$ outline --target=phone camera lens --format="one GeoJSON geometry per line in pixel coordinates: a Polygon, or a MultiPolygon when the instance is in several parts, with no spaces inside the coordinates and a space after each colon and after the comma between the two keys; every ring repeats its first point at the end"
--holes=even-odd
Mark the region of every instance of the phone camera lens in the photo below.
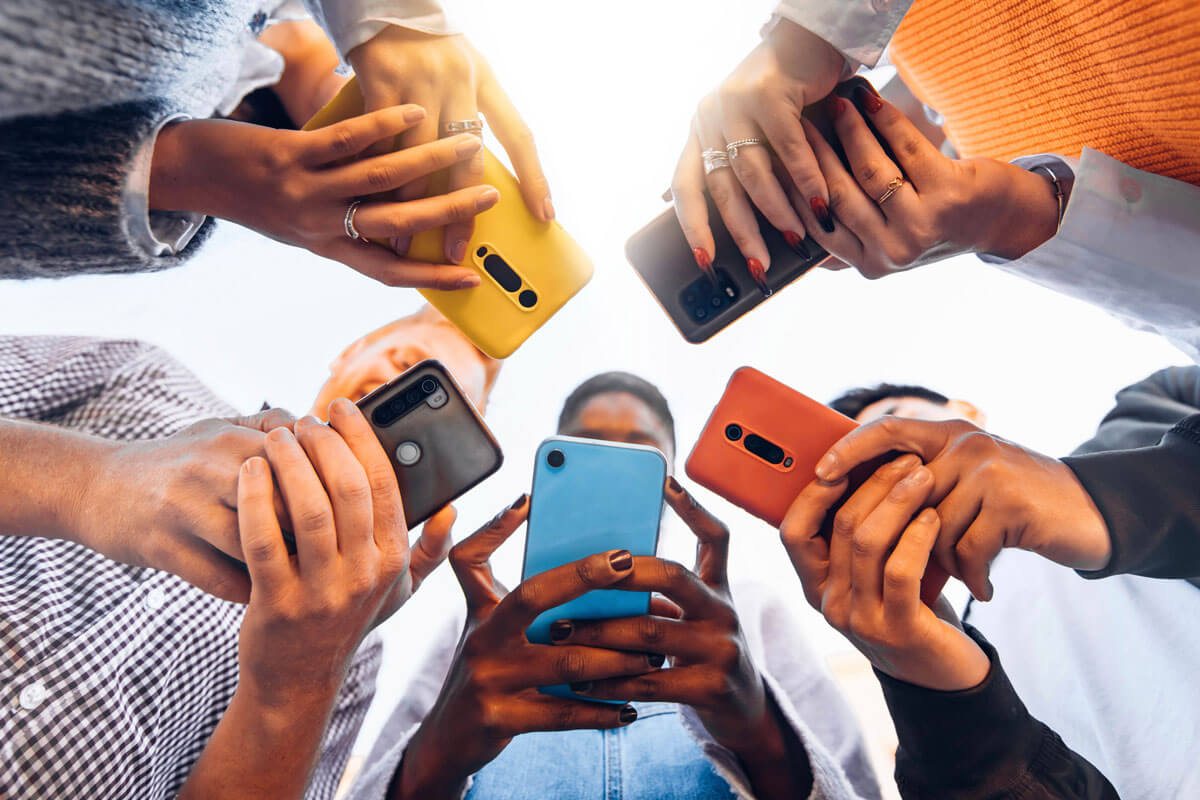
{"type": "Polygon", "coordinates": [[[547,455],[547,464],[552,468],[556,469],[562,467],[565,462],[565,455],[561,450],[553,449],[547,455]]]}
{"type": "Polygon", "coordinates": [[[430,378],[426,378],[421,382],[420,387],[421,392],[427,395],[436,391],[438,387],[437,382],[430,378]]]}
{"type": "Polygon", "coordinates": [[[786,457],[783,462],[783,466],[786,468],[791,468],[794,463],[793,459],[790,457],[786,457]]]}
{"type": "Polygon", "coordinates": [[[521,306],[525,308],[531,308],[537,303],[538,299],[537,294],[531,290],[527,289],[518,294],[518,301],[521,306]]]}
{"type": "Polygon", "coordinates": [[[409,403],[416,403],[420,399],[421,395],[420,391],[415,388],[411,388],[405,394],[405,400],[409,403]]]}
{"type": "Polygon", "coordinates": [[[486,256],[488,252],[487,248],[482,246],[477,249],[476,253],[478,257],[482,258],[486,256]]]}
{"type": "Polygon", "coordinates": [[[694,314],[695,318],[698,320],[703,320],[707,318],[708,312],[703,308],[696,308],[694,314]]]}
{"type": "Polygon", "coordinates": [[[732,441],[737,441],[743,436],[743,430],[739,425],[731,424],[725,428],[725,434],[728,439],[732,441]]]}
{"type": "Polygon", "coordinates": [[[718,295],[711,298],[710,303],[714,308],[718,308],[722,305],[723,301],[721,296],[718,295]]]}

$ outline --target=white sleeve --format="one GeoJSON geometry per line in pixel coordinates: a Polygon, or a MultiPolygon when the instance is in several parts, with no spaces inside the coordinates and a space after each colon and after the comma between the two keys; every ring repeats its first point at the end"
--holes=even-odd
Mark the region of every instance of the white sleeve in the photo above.
{"type": "Polygon", "coordinates": [[[449,35],[461,32],[451,21],[439,0],[304,0],[305,6],[325,31],[335,46],[344,65],[347,54],[357,46],[373,37],[390,24],[434,35],[449,35]]]}
{"type": "Polygon", "coordinates": [[[787,19],[803,27],[828,42],[854,63],[874,67],[884,53],[893,35],[912,4],[912,0],[780,0],[774,12],[776,17],[787,19]]]}
{"type": "Polygon", "coordinates": [[[163,118],[134,152],[131,167],[121,192],[122,222],[131,241],[148,255],[156,257],[177,255],[185,248],[206,220],[206,215],[195,212],[150,211],[148,195],[153,154],[158,135],[170,123],[191,119],[186,114],[178,113],[163,118]]]}
{"type": "Polygon", "coordinates": [[[1200,361],[1200,202],[1200,187],[1136,169],[1097,151],[1085,148],[1075,170],[1074,184],[1058,234],[1020,259],[998,264],[1001,268],[1059,292],[1098,305],[1138,329],[1156,331],[1188,354],[1195,361],[1200,361]]]}

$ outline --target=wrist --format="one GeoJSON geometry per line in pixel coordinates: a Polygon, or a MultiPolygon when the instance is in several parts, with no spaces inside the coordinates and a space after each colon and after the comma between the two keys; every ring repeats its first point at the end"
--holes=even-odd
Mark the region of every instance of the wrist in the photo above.
{"type": "Polygon", "coordinates": [[[88,457],[83,460],[89,467],[79,471],[75,483],[76,491],[64,497],[60,512],[62,516],[54,529],[61,531],[61,538],[113,557],[112,549],[105,541],[114,534],[110,510],[127,507],[128,484],[122,481],[118,468],[123,454],[133,446],[97,439],[88,442],[88,457]]]}
{"type": "Polygon", "coordinates": [[[954,649],[944,652],[899,653],[894,656],[871,660],[877,669],[893,678],[922,688],[945,692],[963,691],[977,687],[986,679],[991,667],[991,662],[983,649],[961,630],[955,629],[953,633],[954,649]]]}
{"type": "Polygon", "coordinates": [[[161,130],[156,140],[151,165],[148,201],[151,210],[197,212],[212,216],[223,216],[219,201],[219,179],[223,172],[219,165],[214,164],[220,157],[212,158],[214,145],[218,143],[221,131],[216,131],[218,138],[212,136],[214,125],[227,125],[221,120],[186,120],[168,125],[161,130]]]}
{"type": "MultiPolygon", "coordinates": [[[[996,188],[985,188],[985,191],[995,191],[997,207],[988,217],[993,221],[981,240],[976,243],[975,250],[1008,259],[1018,259],[1047,241],[1057,233],[1059,217],[1059,205],[1055,185],[1044,176],[1013,165],[991,162],[1002,169],[1005,180],[996,188]]],[[[990,181],[986,184],[995,187],[990,181]]]]}
{"type": "Polygon", "coordinates": [[[438,746],[431,741],[436,738],[432,733],[428,717],[408,744],[393,783],[393,791],[389,796],[389,800],[415,800],[419,798],[438,800],[445,798],[456,800],[461,795],[471,771],[447,758],[456,749],[438,746]]]}

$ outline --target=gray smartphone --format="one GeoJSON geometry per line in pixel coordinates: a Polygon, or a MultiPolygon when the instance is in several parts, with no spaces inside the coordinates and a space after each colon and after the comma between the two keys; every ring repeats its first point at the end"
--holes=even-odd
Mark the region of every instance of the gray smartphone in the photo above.
{"type": "Polygon", "coordinates": [[[497,471],[503,463],[503,454],[495,438],[479,414],[445,367],[437,360],[424,360],[358,401],[357,405],[366,417],[390,458],[398,480],[408,526],[415,527],[497,471]]]}

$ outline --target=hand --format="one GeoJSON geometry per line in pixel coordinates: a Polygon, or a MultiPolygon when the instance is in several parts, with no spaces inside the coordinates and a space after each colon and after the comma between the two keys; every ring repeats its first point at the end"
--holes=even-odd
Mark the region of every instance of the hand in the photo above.
{"type": "Polygon", "coordinates": [[[815,154],[829,189],[830,204],[839,224],[832,229],[813,230],[814,238],[831,253],[872,279],[971,250],[1017,259],[1055,234],[1059,212],[1053,185],[1044,178],[1019,167],[989,159],[956,160],[945,157],[897,108],[875,94],[859,87],[856,99],[900,163],[889,158],[855,105],[835,95],[828,100],[830,117],[854,173],[850,174],[815,127],[804,119],[804,133],[815,154]],[[907,178],[881,205],[878,200],[897,176],[907,178]]]}
{"type": "Polygon", "coordinates": [[[808,601],[879,670],[899,680],[944,692],[974,688],[986,678],[991,664],[985,653],[959,626],[944,598],[940,598],[937,613],[921,600],[921,583],[939,528],[938,514],[932,508],[920,509],[929,502],[934,483],[932,472],[909,454],[880,467],[844,504],[838,515],[856,523],[836,526],[830,541],[819,534],[827,512],[848,488],[845,477],[830,484],[815,478],[796,498],[781,527],[781,539],[800,578],[808,601]]]}
{"type": "Polygon", "coordinates": [[[948,573],[963,580],[976,598],[987,601],[993,595],[988,573],[991,562],[1004,546],[1030,550],[1060,564],[1077,569],[1092,570],[1106,566],[1112,551],[1106,522],[1072,471],[1065,464],[987,433],[967,422],[958,420],[936,422],[885,417],[853,430],[827,452],[816,468],[817,477],[827,482],[840,481],[855,466],[892,450],[917,454],[927,465],[934,479],[926,504],[937,508],[941,529],[934,550],[935,558],[948,573]]]}
{"type": "Polygon", "coordinates": [[[707,272],[715,255],[715,245],[709,224],[704,194],[706,186],[730,234],[747,261],[756,260],[763,270],[770,266],[769,254],[760,234],[751,203],[799,250],[806,232],[816,229],[800,219],[775,172],[775,162],[798,190],[802,204],[816,213],[816,225],[833,226],[827,207],[829,196],[820,166],[799,125],[802,108],[826,96],[833,89],[845,65],[845,58],[831,45],[795,23],[782,19],[773,30],[699,107],[672,182],[672,193],[681,227],[701,269],[707,272]],[[724,150],[726,143],[745,138],[764,138],[771,145],[743,147],[728,169],[717,168],[705,177],[701,153],[708,148],[724,150]]]}
{"type": "MultiPolygon", "coordinates": [[[[358,77],[367,111],[405,103],[415,103],[430,111],[424,119],[401,136],[401,147],[408,148],[436,141],[445,122],[477,119],[480,110],[508,155],[519,180],[524,201],[535,218],[546,223],[554,218],[555,212],[531,133],[500,85],[485,60],[463,35],[435,36],[397,26],[390,26],[346,55],[358,77]]],[[[456,265],[465,259],[467,243],[473,231],[473,218],[454,219],[445,230],[445,258],[456,265]]],[[[474,186],[482,181],[483,155],[478,152],[450,169],[449,187],[452,192],[474,186]]],[[[397,194],[402,201],[423,197],[429,185],[425,175],[409,181],[397,194]]],[[[408,252],[410,234],[396,233],[392,246],[400,256],[408,252]]]]}
{"type": "Polygon", "coordinates": [[[318,24],[312,18],[278,22],[266,28],[258,38],[261,43],[279,52],[284,61],[284,70],[278,81],[271,87],[284,107],[289,117],[297,127],[301,126],[334,97],[348,79],[335,73],[340,61],[336,50],[318,24]]]}
{"type": "MultiPolygon", "coordinates": [[[[470,268],[421,262],[402,258],[383,246],[348,237],[344,221],[350,203],[361,197],[391,190],[480,154],[480,138],[466,133],[401,151],[347,161],[377,142],[388,141],[426,118],[424,109],[411,105],[383,109],[312,131],[288,131],[223,120],[195,120],[172,124],[159,133],[151,167],[150,206],[155,209],[196,211],[236,222],[270,237],[338,261],[386,285],[452,290],[479,286],[479,276],[470,268]]],[[[435,197],[402,202],[362,202],[354,217],[355,230],[365,238],[388,239],[467,220],[495,205],[500,195],[493,187],[473,186],[435,197]]]]}
{"type": "Polygon", "coordinates": [[[602,705],[541,694],[536,687],[643,673],[656,668],[644,654],[620,653],[589,647],[555,647],[530,643],[524,632],[540,613],[589,591],[610,586],[629,574],[634,562],[628,551],[618,550],[598,554],[531,577],[507,594],[492,574],[489,557],[528,517],[528,497],[524,495],[451,551],[450,561],[467,600],[467,620],[457,654],[437,700],[408,747],[397,782],[400,798],[457,796],[466,778],[495,758],[515,735],[533,731],[618,728],[637,719],[633,706],[602,705]]]}

